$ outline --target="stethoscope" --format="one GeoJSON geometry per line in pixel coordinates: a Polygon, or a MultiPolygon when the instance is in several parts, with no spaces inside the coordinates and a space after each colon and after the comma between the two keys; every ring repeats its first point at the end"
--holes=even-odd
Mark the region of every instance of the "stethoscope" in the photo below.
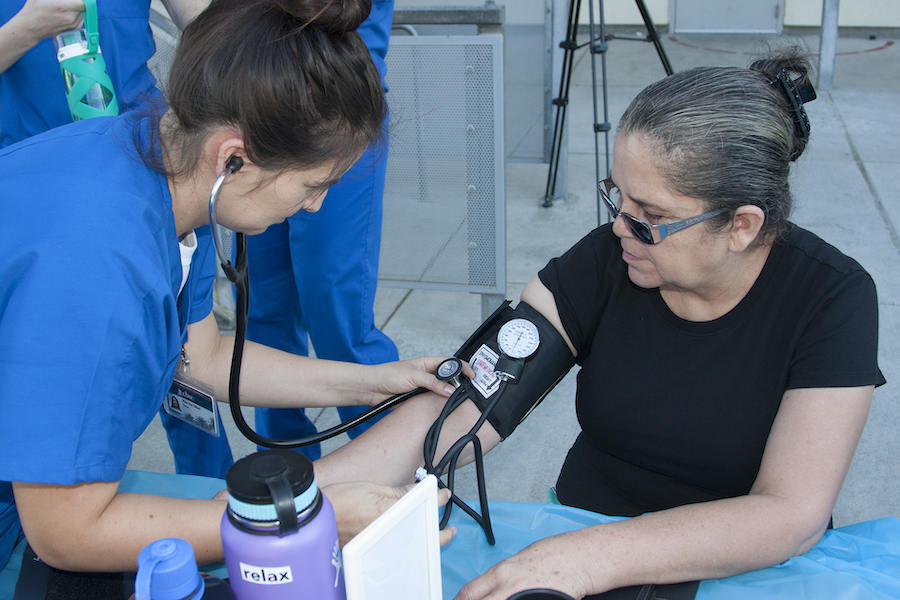
{"type": "MultiPolygon", "coordinates": [[[[490,521],[485,481],[482,449],[477,433],[501,398],[508,382],[519,377],[525,360],[537,350],[539,339],[536,326],[524,319],[516,319],[505,323],[498,333],[498,342],[501,352],[495,371],[499,387],[483,411],[481,416],[466,435],[457,440],[435,465],[435,457],[441,430],[445,421],[451,413],[476,392],[471,380],[462,376],[462,361],[455,357],[448,358],[437,367],[435,375],[439,380],[451,383],[456,389],[445,404],[440,414],[427,433],[423,450],[426,473],[437,475],[440,486],[451,490],[451,503],[457,505],[474,519],[482,528],[490,545],[494,545],[495,540],[490,521]],[[453,493],[456,466],[463,450],[469,444],[473,444],[480,508],[480,515],[453,493]],[[446,484],[439,478],[446,470],[447,476],[446,484]]],[[[235,264],[226,257],[217,233],[216,206],[219,191],[227,176],[236,172],[243,166],[243,160],[236,156],[229,159],[223,173],[216,179],[210,193],[209,208],[209,219],[217,255],[226,276],[236,289],[236,328],[229,382],[228,401],[231,413],[240,432],[251,442],[263,447],[292,449],[316,444],[346,432],[360,424],[427,390],[423,388],[392,396],[354,418],[321,432],[308,436],[291,440],[280,440],[268,438],[257,433],[244,419],[239,400],[241,368],[249,308],[249,279],[245,233],[236,232],[235,264]]],[[[441,521],[441,530],[449,521],[452,505],[448,504],[441,521]]]]}
{"type": "Polygon", "coordinates": [[[428,390],[420,388],[390,397],[368,410],[347,421],[324,431],[308,436],[291,440],[280,440],[268,438],[257,433],[245,420],[241,410],[239,398],[241,368],[246,332],[249,307],[249,277],[245,234],[237,232],[235,246],[235,264],[226,257],[217,231],[216,206],[218,194],[227,176],[236,172],[243,166],[243,160],[235,155],[229,159],[222,174],[218,176],[211,190],[208,211],[213,240],[220,263],[227,278],[234,285],[236,293],[236,315],[235,338],[229,382],[228,400],[231,413],[240,432],[248,439],[259,446],[290,449],[303,447],[319,443],[344,433],[360,424],[373,418],[410,398],[428,390]]]}

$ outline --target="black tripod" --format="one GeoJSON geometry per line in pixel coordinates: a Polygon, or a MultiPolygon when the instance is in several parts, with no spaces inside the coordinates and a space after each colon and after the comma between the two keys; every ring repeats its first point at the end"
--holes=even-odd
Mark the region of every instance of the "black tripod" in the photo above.
{"type": "MultiPolygon", "coordinates": [[[[595,27],[595,13],[593,0],[589,0],[589,41],[582,44],[577,43],[578,17],[581,7],[581,0],[570,0],[566,38],[560,45],[564,50],[561,78],[558,97],[551,101],[557,108],[551,145],[550,166],[543,206],[551,207],[555,198],[556,187],[563,133],[566,116],[571,78],[574,62],[574,52],[586,46],[590,48],[592,74],[596,180],[601,181],[609,171],[609,132],[611,128],[608,117],[607,98],[606,55],[609,40],[620,39],[653,43],[666,74],[671,75],[673,71],[661,43],[658,33],[642,0],[635,0],[647,31],[647,36],[617,36],[606,33],[603,6],[603,0],[598,0],[599,25],[595,27]],[[603,115],[603,121],[599,122],[596,58],[597,53],[601,56],[603,115]],[[598,135],[601,131],[605,134],[606,169],[601,175],[599,163],[599,140],[598,135]]],[[[603,213],[598,190],[597,195],[598,223],[603,213]]]]}

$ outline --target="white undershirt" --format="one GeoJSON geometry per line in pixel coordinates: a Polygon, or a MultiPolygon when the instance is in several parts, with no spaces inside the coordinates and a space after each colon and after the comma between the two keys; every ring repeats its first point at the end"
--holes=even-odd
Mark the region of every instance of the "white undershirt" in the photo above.
{"type": "Polygon", "coordinates": [[[180,295],[185,286],[189,276],[192,258],[197,248],[197,239],[193,230],[178,241],[179,243],[183,275],[178,294],[180,295]]]}

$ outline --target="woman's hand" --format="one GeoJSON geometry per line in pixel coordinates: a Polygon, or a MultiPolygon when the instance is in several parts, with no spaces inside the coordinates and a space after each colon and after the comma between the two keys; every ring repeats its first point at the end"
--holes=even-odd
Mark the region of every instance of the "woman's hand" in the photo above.
{"type": "Polygon", "coordinates": [[[461,589],[455,600],[506,600],[515,593],[531,589],[551,589],[566,593],[577,600],[582,598],[591,590],[587,576],[582,576],[575,567],[572,554],[578,550],[564,541],[565,536],[554,536],[537,542],[527,547],[517,554],[499,563],[461,589]]]}
{"type": "MultiPolygon", "coordinates": [[[[322,488],[322,492],[332,503],[335,510],[341,547],[343,546],[391,506],[409,490],[405,487],[389,487],[367,482],[355,482],[334,484],[322,488]]],[[[444,545],[450,541],[456,532],[455,528],[449,527],[440,532],[440,544],[444,545]]],[[[438,493],[439,506],[446,504],[450,497],[449,490],[441,489],[438,493]]]]}
{"type": "MultiPolygon", "coordinates": [[[[449,357],[421,357],[413,359],[388,363],[372,366],[373,370],[376,374],[371,385],[374,394],[370,404],[374,405],[393,395],[407,392],[422,387],[434,392],[444,397],[449,397],[453,392],[455,388],[447,382],[440,380],[433,374],[437,366],[449,357]]],[[[474,377],[474,373],[468,363],[463,361],[463,373],[470,377],[474,377]]]]}

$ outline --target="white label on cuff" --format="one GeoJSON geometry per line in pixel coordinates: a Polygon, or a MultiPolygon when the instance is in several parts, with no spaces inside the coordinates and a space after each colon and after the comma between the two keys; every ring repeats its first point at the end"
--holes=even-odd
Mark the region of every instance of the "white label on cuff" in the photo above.
{"type": "Polygon", "coordinates": [[[499,378],[493,373],[499,357],[491,348],[486,345],[482,345],[475,353],[470,360],[470,365],[475,373],[475,377],[471,380],[473,384],[485,398],[488,398],[499,389],[499,378]]]}

